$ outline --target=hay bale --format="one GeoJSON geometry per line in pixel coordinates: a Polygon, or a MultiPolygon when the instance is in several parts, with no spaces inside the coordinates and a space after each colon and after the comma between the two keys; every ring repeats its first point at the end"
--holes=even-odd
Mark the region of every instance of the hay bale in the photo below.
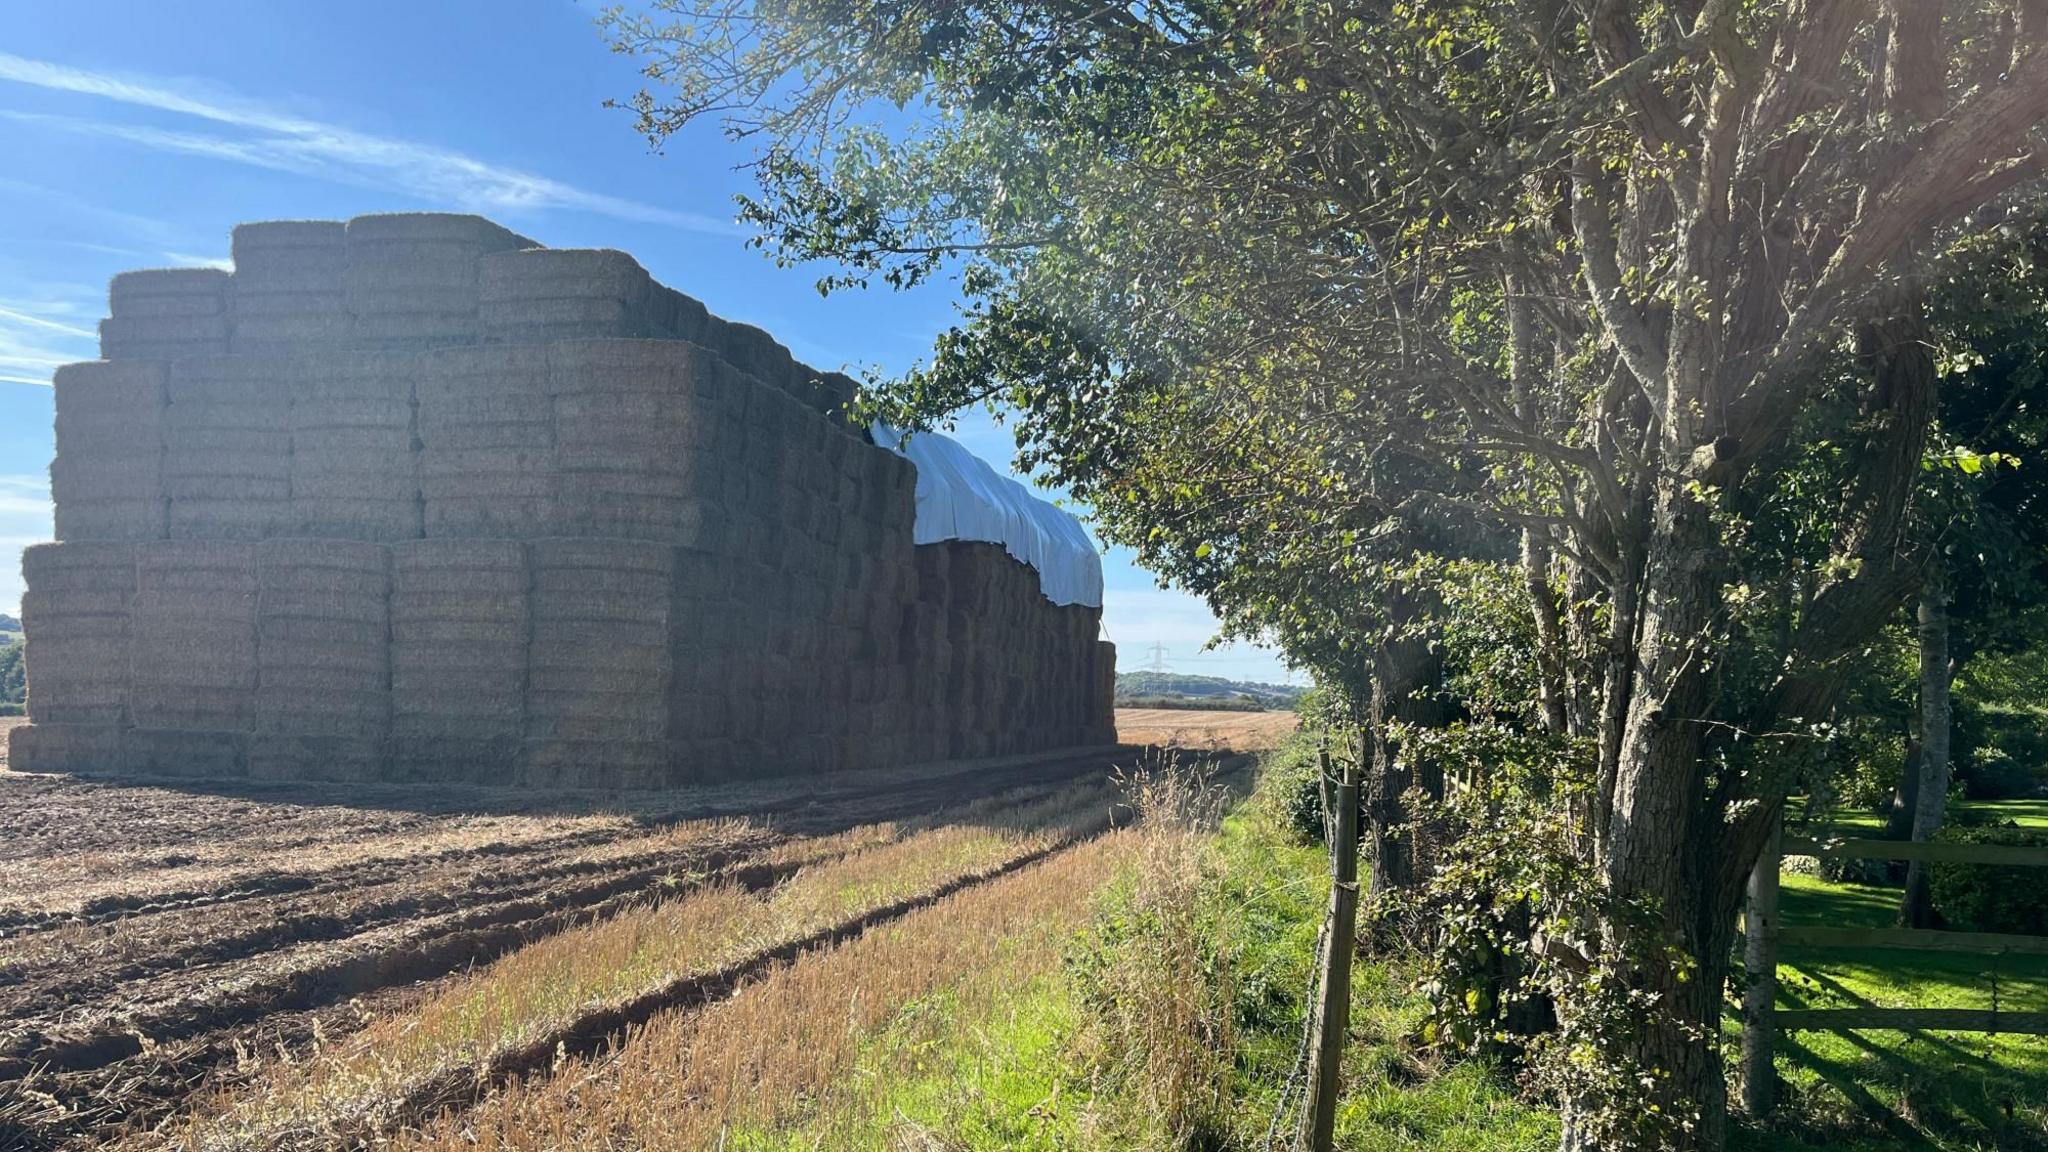
{"type": "Polygon", "coordinates": [[[544,349],[480,346],[437,350],[423,356],[417,380],[423,531],[430,536],[491,536],[528,537],[556,532],[556,471],[553,453],[553,420],[547,392],[547,357],[544,349]]]}
{"type": "Polygon", "coordinates": [[[239,778],[247,776],[246,734],[231,730],[202,730],[137,727],[126,731],[123,741],[123,772],[130,775],[204,779],[239,778]]]}
{"type": "Polygon", "coordinates": [[[562,739],[531,739],[525,742],[517,780],[523,786],[542,788],[594,788],[612,790],[636,790],[666,787],[671,781],[671,766],[677,757],[675,748],[663,740],[601,739],[562,739]]]}
{"type": "Polygon", "coordinates": [[[478,263],[485,253],[533,246],[531,242],[478,217],[443,214],[398,214],[356,217],[346,224],[343,280],[347,306],[354,319],[352,341],[412,347],[473,341],[478,335],[478,263]]]}
{"type": "Polygon", "coordinates": [[[231,235],[231,254],[235,267],[229,290],[231,303],[235,295],[284,296],[312,293],[332,293],[338,299],[342,287],[345,259],[346,223],[339,221],[269,221],[238,224],[231,235]]]}
{"type": "Polygon", "coordinates": [[[633,337],[665,335],[666,317],[654,297],[654,282],[633,258],[620,251],[532,249],[486,255],[480,263],[480,316],[488,341],[537,343],[592,337],[633,337]]]}
{"type": "Polygon", "coordinates": [[[108,360],[127,359],[175,360],[182,357],[224,353],[228,345],[228,321],[224,315],[198,316],[140,316],[112,317],[102,320],[98,326],[101,357],[108,360]]]}
{"type": "Polygon", "coordinates": [[[384,748],[382,740],[343,735],[255,734],[246,739],[247,776],[252,779],[336,782],[367,782],[380,779],[384,769],[384,748]]]}
{"type": "Polygon", "coordinates": [[[9,734],[8,762],[10,770],[19,773],[118,774],[124,767],[124,729],[116,725],[94,724],[55,724],[38,721],[13,728],[9,734]]]}
{"type": "Polygon", "coordinates": [[[529,635],[528,571],[524,546],[515,541],[450,539],[406,542],[392,547],[392,735],[492,740],[517,738],[523,732],[526,654],[529,635]]]}
{"type": "Polygon", "coordinates": [[[138,547],[137,589],[132,616],[131,713],[138,727],[173,729],[239,729],[257,680],[257,584],[253,546],[219,541],[168,540],[138,547]]]}
{"type": "Polygon", "coordinates": [[[218,316],[224,311],[224,293],[230,277],[226,271],[212,268],[174,268],[131,271],[118,274],[111,282],[109,294],[110,311],[113,317],[146,319],[218,316]]]}
{"type": "Polygon", "coordinates": [[[382,739],[390,717],[389,550],[383,546],[330,540],[269,540],[256,548],[257,579],[261,592],[258,615],[258,685],[251,713],[251,729],[260,732],[382,739]]]}
{"type": "Polygon", "coordinates": [[[470,783],[502,786],[517,777],[522,757],[522,742],[517,738],[480,738],[396,735],[384,742],[380,778],[392,782],[470,783]]]}

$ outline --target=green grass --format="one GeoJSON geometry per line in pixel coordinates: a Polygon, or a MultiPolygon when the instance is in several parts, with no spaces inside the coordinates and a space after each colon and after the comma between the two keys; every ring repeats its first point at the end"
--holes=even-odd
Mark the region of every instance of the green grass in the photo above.
{"type": "MultiPolygon", "coordinates": [[[[967,1014],[943,995],[910,1008],[900,1024],[865,1040],[861,1065],[872,1131],[834,1134],[849,1146],[970,1152],[1081,1152],[1130,1146],[1116,1089],[1091,1072],[1085,1048],[1088,1013],[1070,967],[1014,989],[993,1007],[967,1014]]],[[[1736,1122],[1731,1143],[1736,1152],[1865,1152],[1910,1146],[1958,1152],[2048,1148],[2048,1039],[1873,1032],[1853,1035],[1802,1033],[1780,1039],[1781,1109],[1768,1126],[1736,1122]]],[[[1206,884],[1233,983],[1236,1036],[1226,1121],[1214,1148],[1259,1149],[1294,1060],[1327,882],[1323,850],[1293,842],[1267,797],[1238,804],[1215,837],[1215,872],[1206,884]]],[[[1556,1147],[1558,1121],[1543,1105],[1520,1099],[1504,1075],[1480,1063],[1441,1060],[1415,1041],[1426,1008],[1406,962],[1368,959],[1357,968],[1337,1146],[1352,1152],[1442,1149],[1478,1152],[1530,1152],[1556,1147]]],[[[2048,1007],[2048,959],[2014,960],[1887,950],[1792,950],[1781,965],[1781,1006],[1989,1007],[1994,966],[2002,1005],[2048,1007]]],[[[1895,916],[1897,890],[1787,874],[1782,907],[1788,924],[1888,926],[1895,916]]],[[[735,1133],[728,1147],[749,1152],[793,1152],[820,1146],[802,1123],[772,1132],[735,1133]]],[[[2048,801],[1965,806],[2048,827],[2048,801]]]]}
{"type": "MultiPolygon", "coordinates": [[[[1996,822],[2009,821],[2028,828],[2048,829],[2048,799],[1981,801],[1952,800],[1948,807],[1951,820],[1973,818],[1996,822]]],[[[1823,823],[1815,826],[1812,835],[1866,836],[1883,833],[1886,823],[1886,817],[1879,813],[1844,809],[1831,812],[1823,823]]]]}
{"type": "MultiPolygon", "coordinates": [[[[1821,1148],[1841,1152],[1897,1148],[1903,1140],[1945,1150],[2048,1148],[2048,1038],[1872,1031],[1844,1034],[1805,1032],[1780,1037],[1777,1066],[1782,1085],[1780,1113],[1768,1127],[1740,1133],[1735,1147],[1783,1152],[1821,1148]]],[[[1990,1008],[1995,984],[2000,1007],[2048,1011],[2048,958],[1979,956],[1874,948],[1842,949],[1787,948],[1781,956],[1779,1006],[1787,1008],[1893,1007],[1990,1008]]],[[[1788,874],[1782,878],[1781,912],[1786,925],[1887,928],[1896,922],[1898,889],[1883,886],[1828,882],[1812,876],[1788,874]]],[[[2023,820],[2048,819],[2048,806],[2033,801],[1995,804],[2001,817],[2015,810],[2023,820]]]]}
{"type": "MultiPolygon", "coordinates": [[[[1016,990],[993,1011],[950,1021],[943,1030],[912,1022],[871,1039],[861,1061],[876,1127],[863,1133],[833,1132],[843,1146],[944,1149],[953,1152],[1088,1150],[1126,1147],[1131,1126],[1119,1121],[1118,1111],[1131,1106],[1094,1075],[1084,1054],[1085,1008],[1070,968],[1016,990]],[[908,1059],[904,1045],[934,1036],[943,1038],[908,1059]],[[912,1064],[920,1071],[906,1078],[899,1071],[912,1064]],[[884,1083],[881,1069],[899,1070],[884,1083]]],[[[1236,1039],[1224,1149],[1261,1148],[1282,1087],[1294,1063],[1317,933],[1328,889],[1323,849],[1295,844],[1261,800],[1238,804],[1216,837],[1216,868],[1205,892],[1226,928],[1216,947],[1228,959],[1235,990],[1236,1039]]],[[[1362,1152],[1453,1149],[1523,1152],[1556,1147],[1555,1117],[1518,1099],[1494,1071],[1472,1062],[1439,1067],[1413,1043],[1426,1008],[1408,969],[1400,963],[1362,962],[1354,985],[1351,1038],[1346,1057],[1347,1092],[1339,1117],[1339,1147],[1362,1152]]],[[[748,1152],[789,1152],[816,1147],[818,1134],[799,1125],[771,1133],[736,1133],[727,1147],[748,1152]]],[[[917,1015],[954,1010],[944,999],[918,1007],[917,1015]]]]}

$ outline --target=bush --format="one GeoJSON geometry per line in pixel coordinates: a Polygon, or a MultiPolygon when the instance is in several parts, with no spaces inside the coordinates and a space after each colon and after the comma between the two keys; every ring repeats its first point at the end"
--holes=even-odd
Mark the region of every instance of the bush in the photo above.
{"type": "MultiPolygon", "coordinates": [[[[1929,880],[1933,907],[1949,927],[1970,931],[2048,936],[2048,869],[1970,864],[1941,863],[1933,866],[1929,880]]],[[[1935,836],[1937,842],[2035,847],[2048,849],[2048,830],[2028,829],[2009,824],[2002,826],[1950,826],[1935,836]]]]}
{"type": "Polygon", "coordinates": [[[24,647],[20,642],[0,647],[0,715],[21,715],[26,693],[24,647]],[[8,706],[12,706],[14,711],[4,711],[8,706]]]}
{"type": "Polygon", "coordinates": [[[2024,798],[2035,794],[2042,786],[2042,779],[2033,763],[2022,761],[2006,748],[1996,745],[1987,745],[1974,750],[1958,772],[1967,797],[1974,800],[1996,800],[2024,798]]]}
{"type": "Polygon", "coordinates": [[[1305,733],[1297,733],[1280,747],[1264,756],[1262,767],[1263,780],[1258,791],[1262,801],[1270,805],[1277,823],[1303,844],[1322,844],[1325,840],[1325,824],[1316,739],[1305,733]]]}

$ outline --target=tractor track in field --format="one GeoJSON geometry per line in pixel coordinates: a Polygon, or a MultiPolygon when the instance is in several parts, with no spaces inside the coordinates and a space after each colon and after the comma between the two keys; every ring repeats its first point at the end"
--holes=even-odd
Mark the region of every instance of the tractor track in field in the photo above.
{"type": "Polygon", "coordinates": [[[130,785],[0,773],[0,1031],[0,1148],[49,1146],[147,1125],[201,1085],[230,1080],[247,1053],[342,1035],[436,980],[593,917],[714,878],[756,888],[775,883],[786,870],[758,862],[768,848],[873,823],[909,819],[1004,790],[1051,788],[1106,768],[1114,758],[1101,749],[897,773],[614,799],[491,794],[477,790],[375,789],[365,798],[342,786],[130,785]]]}

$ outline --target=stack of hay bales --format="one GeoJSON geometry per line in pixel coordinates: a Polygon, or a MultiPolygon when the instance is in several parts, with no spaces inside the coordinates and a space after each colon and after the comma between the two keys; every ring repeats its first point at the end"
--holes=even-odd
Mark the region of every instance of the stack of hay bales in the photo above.
{"type": "Polygon", "coordinates": [[[390,549],[384,545],[341,540],[277,539],[257,544],[255,558],[259,598],[257,614],[257,686],[248,721],[250,775],[269,778],[368,780],[377,774],[390,724],[390,549]]]}
{"type": "Polygon", "coordinates": [[[392,540],[418,537],[421,533],[420,497],[415,454],[414,357],[404,353],[337,349],[329,355],[301,357],[290,370],[291,488],[293,530],[307,536],[362,540],[392,540]]]}
{"type": "Polygon", "coordinates": [[[138,545],[133,613],[130,707],[134,728],[128,739],[128,766],[149,772],[218,776],[243,774],[244,733],[257,680],[257,579],[254,544],[236,541],[166,540],[138,545]]]}
{"type": "Polygon", "coordinates": [[[387,770],[400,779],[502,781],[508,767],[517,763],[524,731],[527,658],[530,633],[529,574],[524,543],[510,539],[429,539],[395,544],[391,550],[391,738],[386,748],[387,770]]]}
{"type": "Polygon", "coordinates": [[[291,499],[291,397],[289,380],[296,363],[290,355],[244,355],[193,356],[171,362],[164,419],[164,488],[169,501],[169,536],[180,539],[260,539],[292,530],[294,521],[291,499]]]}
{"type": "Polygon", "coordinates": [[[136,546],[125,542],[86,542],[66,545],[40,544],[24,550],[21,564],[30,589],[22,600],[22,617],[29,636],[29,715],[37,726],[117,729],[128,723],[128,706],[131,624],[135,588],[136,546]]]}
{"type": "Polygon", "coordinates": [[[544,785],[585,783],[611,787],[653,787],[666,783],[670,758],[668,696],[673,667],[670,644],[675,550],[667,544],[615,538],[556,538],[531,542],[532,619],[525,715],[527,780],[544,785]]]}
{"type": "Polygon", "coordinates": [[[420,486],[425,536],[529,538],[554,533],[559,518],[554,416],[548,389],[548,349],[527,345],[483,345],[437,349],[420,355],[416,380],[420,486]]]}
{"type": "Polygon", "coordinates": [[[238,225],[232,232],[231,251],[235,265],[227,296],[232,351],[265,351],[342,343],[351,336],[351,319],[345,299],[346,225],[339,221],[276,221],[238,225]]]}
{"type": "Polygon", "coordinates": [[[719,357],[703,348],[677,341],[595,340],[552,344],[549,374],[561,524],[573,534],[667,541],[715,552],[726,552],[735,469],[741,450],[769,437],[745,421],[747,386],[719,357]]]}
{"type": "Polygon", "coordinates": [[[479,315],[482,339],[493,342],[530,344],[598,337],[636,338],[666,335],[674,322],[672,295],[658,292],[652,278],[630,255],[616,250],[528,248],[485,255],[479,265],[479,315]]]}
{"type": "Polygon", "coordinates": [[[479,335],[479,262],[488,253],[533,247],[533,242],[479,217],[441,214],[392,214],[355,217],[346,224],[344,280],[346,306],[352,318],[351,341],[391,348],[416,348],[442,344],[475,342],[479,335]]]}
{"type": "Polygon", "coordinates": [[[226,352],[229,344],[225,296],[230,274],[215,268],[180,268],[127,272],[114,277],[110,292],[110,317],[100,323],[100,341],[103,359],[170,359],[181,356],[226,352]]]}
{"type": "Polygon", "coordinates": [[[50,468],[58,538],[74,540],[141,540],[162,538],[166,533],[166,505],[162,472],[166,372],[163,363],[150,361],[103,361],[62,366],[54,376],[57,454],[50,468]]]}
{"type": "Polygon", "coordinates": [[[1097,610],[1051,606],[1030,569],[990,544],[916,544],[915,467],[847,422],[852,380],[810,370],[761,329],[721,320],[617,251],[548,251],[476,217],[418,215],[246,225],[233,235],[237,269],[139,273],[116,279],[103,361],[57,373],[59,456],[52,470],[62,544],[29,557],[31,719],[15,738],[25,768],[127,767],[178,774],[621,786],[1003,754],[1107,737],[1112,659],[1095,642],[1097,610]]]}

